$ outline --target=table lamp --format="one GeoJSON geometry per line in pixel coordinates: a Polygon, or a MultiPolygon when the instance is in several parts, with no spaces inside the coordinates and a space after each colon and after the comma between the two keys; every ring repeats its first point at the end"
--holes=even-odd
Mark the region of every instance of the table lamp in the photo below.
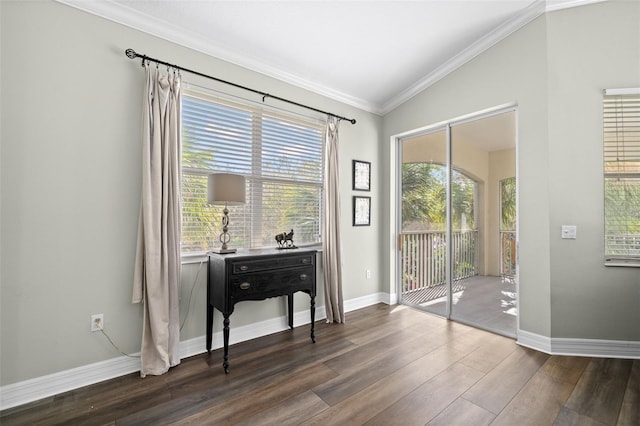
{"type": "Polygon", "coordinates": [[[228,245],[231,239],[228,233],[229,215],[228,205],[237,205],[246,203],[246,188],[245,177],[241,175],[225,173],[215,173],[208,176],[207,200],[209,204],[218,205],[224,205],[222,224],[222,233],[219,238],[222,245],[217,249],[212,249],[213,252],[223,254],[236,252],[236,248],[229,248],[228,245]]]}

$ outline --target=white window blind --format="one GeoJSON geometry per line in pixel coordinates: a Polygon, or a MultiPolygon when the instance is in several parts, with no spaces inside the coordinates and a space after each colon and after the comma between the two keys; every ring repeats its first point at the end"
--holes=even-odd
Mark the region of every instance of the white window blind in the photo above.
{"type": "Polygon", "coordinates": [[[640,262],[640,90],[627,90],[625,91],[605,92],[603,103],[604,180],[605,192],[605,256],[608,263],[640,262]]]}
{"type": "Polygon", "coordinates": [[[237,248],[274,247],[275,243],[274,235],[294,229],[294,241],[296,245],[320,242],[320,234],[323,172],[323,149],[325,124],[318,120],[287,113],[258,104],[226,98],[202,89],[188,88],[183,91],[182,106],[182,252],[202,252],[220,245],[222,206],[211,206],[206,203],[207,174],[218,172],[238,173],[245,176],[247,183],[247,204],[240,206],[229,206],[230,215],[229,232],[232,238],[230,245],[237,248]]]}

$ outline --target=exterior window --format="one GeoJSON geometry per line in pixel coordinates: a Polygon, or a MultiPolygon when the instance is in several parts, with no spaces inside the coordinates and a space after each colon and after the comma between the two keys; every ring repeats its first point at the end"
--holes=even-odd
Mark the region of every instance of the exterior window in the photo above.
{"type": "Polygon", "coordinates": [[[516,266],[517,262],[516,247],[516,177],[510,177],[499,182],[500,189],[500,229],[499,229],[501,245],[501,259],[500,270],[501,276],[512,277],[516,276],[516,266]]]}
{"type": "Polygon", "coordinates": [[[223,97],[201,89],[188,88],[182,92],[182,254],[203,252],[220,245],[222,206],[207,205],[207,175],[216,172],[234,173],[244,175],[247,183],[247,204],[240,206],[229,206],[231,246],[239,248],[275,247],[274,235],[294,229],[296,246],[320,242],[320,234],[323,170],[323,149],[325,124],[319,121],[269,108],[265,106],[223,97]]]}
{"type": "Polygon", "coordinates": [[[640,266],[640,90],[636,90],[637,93],[610,94],[617,91],[606,91],[603,102],[604,177],[605,235],[605,264],[640,266]]]}

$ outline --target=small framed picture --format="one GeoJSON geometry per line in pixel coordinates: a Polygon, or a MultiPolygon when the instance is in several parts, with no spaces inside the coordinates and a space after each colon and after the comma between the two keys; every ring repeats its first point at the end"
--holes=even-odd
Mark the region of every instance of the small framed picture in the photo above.
{"type": "Polygon", "coordinates": [[[353,190],[370,191],[371,169],[371,163],[365,161],[353,160],[353,190]]]}
{"type": "Polygon", "coordinates": [[[357,196],[353,196],[353,226],[370,226],[371,202],[371,197],[357,196]]]}

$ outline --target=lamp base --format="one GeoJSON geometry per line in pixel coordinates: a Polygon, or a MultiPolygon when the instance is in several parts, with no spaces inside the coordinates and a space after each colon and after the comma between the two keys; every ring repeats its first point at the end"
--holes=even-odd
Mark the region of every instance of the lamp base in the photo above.
{"type": "Polygon", "coordinates": [[[220,248],[216,248],[218,249],[211,249],[210,251],[214,253],[221,254],[228,254],[237,252],[237,249],[235,248],[224,248],[226,249],[220,248]]]}

